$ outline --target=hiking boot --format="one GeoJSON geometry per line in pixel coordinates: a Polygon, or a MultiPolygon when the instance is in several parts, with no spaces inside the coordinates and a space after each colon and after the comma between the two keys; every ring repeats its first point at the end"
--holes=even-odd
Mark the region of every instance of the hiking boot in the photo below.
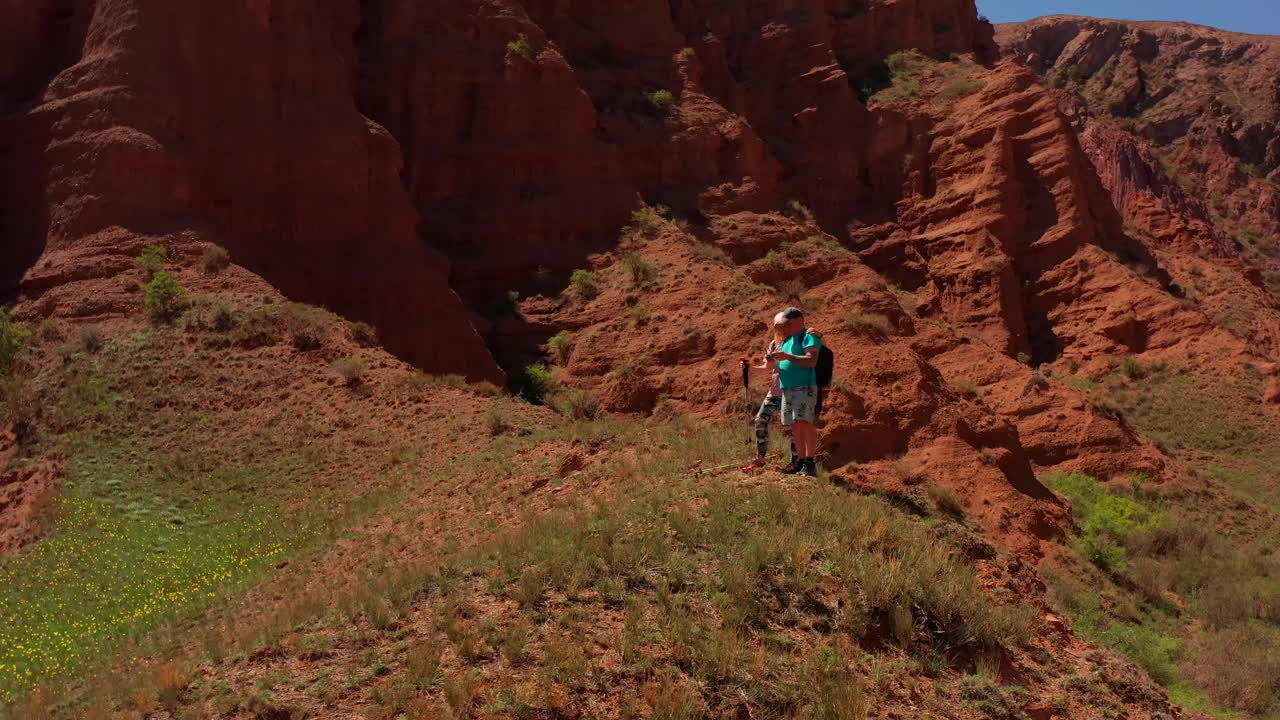
{"type": "Polygon", "coordinates": [[[818,474],[815,460],[810,459],[802,462],[800,467],[802,468],[798,474],[801,474],[810,477],[818,477],[818,474]]]}
{"type": "Polygon", "coordinates": [[[788,475],[794,475],[803,473],[804,466],[802,462],[797,459],[793,459],[790,463],[778,469],[780,473],[788,475]]]}
{"type": "Polygon", "coordinates": [[[741,472],[749,473],[764,468],[766,464],[764,458],[759,458],[740,468],[741,472]]]}

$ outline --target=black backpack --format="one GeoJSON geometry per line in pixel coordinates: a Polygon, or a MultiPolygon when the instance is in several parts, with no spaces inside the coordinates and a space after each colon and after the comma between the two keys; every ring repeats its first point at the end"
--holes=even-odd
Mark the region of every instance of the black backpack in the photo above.
{"type": "Polygon", "coordinates": [[[818,356],[818,361],[815,367],[816,382],[819,388],[825,389],[831,384],[834,368],[834,354],[832,350],[824,344],[821,347],[818,356]]]}

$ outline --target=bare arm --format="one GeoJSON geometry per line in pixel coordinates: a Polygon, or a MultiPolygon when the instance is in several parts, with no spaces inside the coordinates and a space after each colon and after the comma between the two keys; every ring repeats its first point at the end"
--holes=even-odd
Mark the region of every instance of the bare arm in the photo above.
{"type": "Polygon", "coordinates": [[[818,354],[820,349],[817,345],[807,348],[804,355],[798,355],[781,351],[777,351],[771,355],[771,359],[775,360],[788,360],[794,362],[803,367],[811,368],[816,367],[818,360],[818,354]]]}

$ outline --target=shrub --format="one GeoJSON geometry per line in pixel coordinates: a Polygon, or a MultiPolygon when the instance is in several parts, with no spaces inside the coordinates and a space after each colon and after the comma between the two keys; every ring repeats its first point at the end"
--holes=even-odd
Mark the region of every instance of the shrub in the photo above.
{"type": "Polygon", "coordinates": [[[793,301],[798,305],[802,296],[808,289],[802,280],[795,278],[796,279],[785,280],[778,284],[777,291],[789,301],[793,301]]]}
{"type": "Polygon", "coordinates": [[[216,245],[210,245],[205,248],[202,254],[200,262],[202,268],[206,273],[214,274],[226,269],[230,264],[230,255],[226,249],[216,245]]]}
{"type": "Polygon", "coordinates": [[[512,429],[512,425],[506,413],[500,408],[495,405],[487,410],[483,417],[484,426],[490,437],[497,437],[512,429]]]}
{"type": "Polygon", "coordinates": [[[468,389],[472,392],[480,396],[487,397],[497,397],[504,394],[503,389],[491,382],[487,381],[482,381],[468,385],[468,389]]]}
{"type": "Polygon", "coordinates": [[[1132,356],[1126,356],[1123,360],[1121,366],[1122,375],[1132,380],[1140,379],[1145,376],[1146,372],[1145,368],[1132,356]]]}
{"type": "Polygon", "coordinates": [[[808,222],[813,222],[815,217],[811,210],[802,202],[793,199],[786,203],[784,209],[784,214],[794,218],[801,219],[808,222]]]}
{"type": "Polygon", "coordinates": [[[1225,201],[1222,195],[1215,191],[1210,194],[1211,205],[1215,213],[1220,216],[1225,217],[1228,213],[1228,209],[1225,201]]]}
{"type": "Polygon", "coordinates": [[[805,242],[825,251],[837,254],[846,254],[850,251],[840,241],[830,236],[824,235],[812,235],[805,239],[805,242]]]}
{"type": "Polygon", "coordinates": [[[731,264],[731,260],[727,253],[721,248],[710,243],[698,242],[693,245],[693,254],[702,259],[723,264],[731,264]]]}
{"type": "Polygon", "coordinates": [[[552,404],[555,409],[567,417],[578,420],[584,420],[595,419],[600,415],[601,409],[598,399],[591,393],[583,389],[573,388],[558,393],[554,396],[552,404]]]}
{"type": "Polygon", "coordinates": [[[638,252],[628,252],[623,256],[622,265],[635,285],[642,285],[652,280],[657,276],[658,270],[654,263],[643,258],[638,252]]]}
{"type": "Polygon", "coordinates": [[[78,344],[81,351],[87,354],[94,354],[100,351],[104,344],[104,340],[101,330],[95,326],[85,326],[80,328],[78,335],[78,344]]]}
{"type": "Polygon", "coordinates": [[[675,98],[672,92],[666,89],[661,89],[645,94],[648,101],[653,108],[658,111],[665,114],[670,112],[675,107],[675,98]]]}
{"type": "Polygon", "coordinates": [[[1265,177],[1265,173],[1262,168],[1255,164],[1249,163],[1243,163],[1240,168],[1248,175],[1260,179],[1265,177]]]}
{"type": "Polygon", "coordinates": [[[303,351],[309,351],[318,349],[323,346],[323,341],[326,335],[325,328],[325,317],[323,311],[310,306],[298,303],[289,303],[282,307],[279,313],[279,318],[296,349],[303,351]]]}
{"type": "Polygon", "coordinates": [[[1072,64],[1066,71],[1066,76],[1069,81],[1075,84],[1079,84],[1085,81],[1087,77],[1080,67],[1072,64]]]}
{"type": "Polygon", "coordinates": [[[522,33],[518,35],[515,40],[508,42],[507,47],[508,51],[526,60],[532,60],[534,57],[533,49],[526,35],[522,33]]]}
{"type": "Polygon", "coordinates": [[[561,363],[568,361],[572,350],[572,334],[566,330],[562,330],[551,337],[548,342],[549,347],[554,351],[558,359],[561,363]]]}
{"type": "Polygon", "coordinates": [[[846,315],[845,320],[846,325],[855,329],[863,329],[888,334],[893,332],[894,327],[889,318],[883,314],[859,312],[855,310],[846,315]]]}
{"type": "Polygon", "coordinates": [[[595,297],[600,293],[593,273],[584,269],[578,269],[571,274],[570,285],[579,297],[585,300],[589,300],[595,297]]]}
{"type": "Polygon", "coordinates": [[[349,322],[348,327],[352,338],[355,342],[364,347],[372,347],[378,345],[378,337],[377,330],[372,326],[367,323],[361,322],[349,322]]]}
{"type": "Polygon", "coordinates": [[[1165,523],[1165,514],[1151,509],[1134,499],[1112,495],[1104,485],[1088,475],[1077,473],[1049,480],[1053,489],[1071,500],[1074,513],[1081,522],[1081,550],[1088,559],[1100,568],[1113,574],[1120,574],[1126,570],[1126,544],[1136,535],[1154,533],[1165,523]]]}
{"type": "Polygon", "coordinates": [[[354,388],[362,384],[367,369],[363,362],[359,359],[354,357],[345,357],[334,362],[332,367],[339,375],[343,380],[346,386],[350,388],[354,388]]]}
{"type": "Polygon", "coordinates": [[[930,485],[926,491],[929,498],[940,511],[955,518],[965,518],[965,513],[963,507],[950,489],[935,485],[930,485]]]}
{"type": "Polygon", "coordinates": [[[30,437],[34,432],[41,409],[40,401],[29,376],[22,372],[14,372],[8,375],[0,375],[0,417],[12,423],[20,439],[30,437]]]}
{"type": "Polygon", "coordinates": [[[1276,710],[1276,702],[1280,697],[1280,632],[1277,628],[1259,623],[1254,623],[1221,630],[1204,633],[1197,638],[1194,659],[1187,661],[1183,671],[1196,681],[1210,697],[1230,709],[1258,716],[1275,717],[1266,713],[1276,710]]]}
{"type": "Polygon", "coordinates": [[[949,82],[939,94],[938,98],[944,101],[950,101],[971,95],[981,90],[985,86],[982,82],[974,79],[966,78],[958,78],[949,82]]]}
{"type": "Polygon", "coordinates": [[[1255,229],[1251,227],[1246,227],[1241,230],[1241,238],[1247,243],[1251,245],[1257,243],[1260,238],[1259,232],[1255,229]]]}
{"type": "Polygon", "coordinates": [[[144,292],[144,308],[147,315],[153,322],[164,323],[171,322],[180,315],[185,305],[186,291],[173,274],[166,271],[159,271],[154,274],[151,280],[143,286],[144,292]]]}
{"type": "Polygon", "coordinates": [[[554,387],[554,379],[549,369],[543,363],[536,363],[527,367],[523,375],[522,382],[521,394],[531,402],[539,404],[543,403],[549,393],[554,387]]]}
{"type": "Polygon", "coordinates": [[[627,309],[628,316],[634,325],[638,327],[642,327],[648,323],[649,315],[649,309],[641,305],[637,305],[627,309]]]}
{"type": "Polygon", "coordinates": [[[164,245],[155,244],[145,248],[135,260],[135,265],[145,270],[149,279],[162,270],[167,262],[167,249],[164,245]]]}
{"type": "Polygon", "coordinates": [[[28,344],[31,334],[29,330],[21,324],[14,321],[5,309],[0,308],[0,376],[7,376],[13,372],[28,344]]]}

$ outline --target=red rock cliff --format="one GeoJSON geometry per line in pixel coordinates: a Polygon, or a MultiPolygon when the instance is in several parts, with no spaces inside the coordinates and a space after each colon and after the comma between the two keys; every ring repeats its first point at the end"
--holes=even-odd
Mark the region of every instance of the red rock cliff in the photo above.
{"type": "MultiPolygon", "coordinates": [[[[117,233],[105,240],[102,231],[119,226],[138,236],[194,236],[226,246],[237,261],[264,276],[292,298],[321,304],[379,327],[389,348],[429,370],[464,372],[475,379],[502,377],[449,284],[447,259],[422,244],[415,231],[416,217],[400,184],[401,151],[392,136],[355,110],[353,35],[361,22],[357,3],[286,0],[281,2],[175,3],[152,0],[101,0],[66,9],[88,27],[75,61],[29,100],[19,91],[5,116],[7,190],[25,203],[5,202],[4,226],[21,262],[42,246],[44,259],[24,279],[20,293],[44,312],[60,312],[57,288],[119,269],[110,259],[130,250],[117,233]]],[[[38,43],[17,61],[23,66],[48,63],[38,43]]]]}

